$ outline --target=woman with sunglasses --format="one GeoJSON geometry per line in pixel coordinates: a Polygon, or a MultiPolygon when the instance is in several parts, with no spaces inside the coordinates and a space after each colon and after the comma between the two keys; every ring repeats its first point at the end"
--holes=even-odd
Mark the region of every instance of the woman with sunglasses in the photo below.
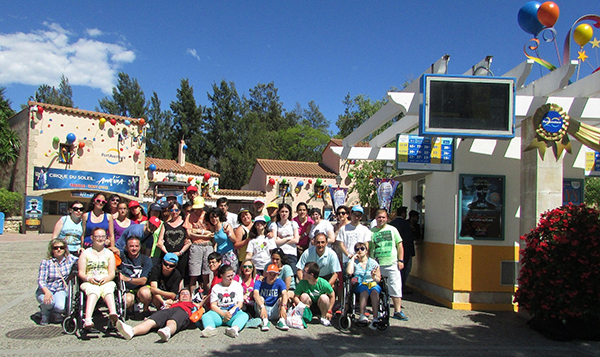
{"type": "Polygon", "coordinates": [[[84,241],[82,243],[83,248],[90,248],[93,244],[91,235],[94,229],[101,228],[105,230],[107,234],[107,239],[105,240],[105,244],[113,253],[118,254],[118,250],[115,246],[113,216],[104,212],[104,207],[107,202],[105,193],[98,192],[93,196],[88,206],[86,213],[84,213],[83,218],[84,241]]]}
{"type": "Polygon", "coordinates": [[[187,274],[186,269],[187,271],[189,253],[189,249],[191,245],[191,241],[187,236],[187,230],[183,226],[184,222],[181,216],[181,207],[180,203],[176,201],[172,201],[168,207],[168,211],[170,214],[168,220],[163,223],[158,238],[157,247],[161,252],[161,261],[165,254],[170,252],[175,254],[179,258],[178,262],[177,269],[184,278],[187,274]]]}
{"type": "Polygon", "coordinates": [[[66,279],[70,272],[73,265],[77,260],[75,256],[69,254],[66,240],[54,238],[49,242],[47,255],[46,259],[42,261],[39,268],[38,281],[38,288],[36,292],[37,299],[40,304],[41,314],[41,318],[40,325],[47,325],[52,320],[57,323],[62,322],[62,315],[65,311],[65,307],[67,295],[67,286],[66,279]]]}
{"type": "Polygon", "coordinates": [[[112,215],[114,219],[116,219],[118,215],[118,206],[121,201],[121,197],[117,194],[111,194],[108,199],[108,201],[104,208],[105,212],[112,215]]]}
{"type": "Polygon", "coordinates": [[[242,309],[246,312],[252,317],[256,317],[255,315],[253,291],[255,282],[257,281],[259,277],[256,272],[256,268],[254,264],[251,259],[245,259],[242,263],[238,272],[239,280],[242,286],[244,295],[244,304],[242,309]]]}
{"type": "Polygon", "coordinates": [[[373,310],[373,320],[369,326],[372,329],[376,329],[377,318],[379,309],[379,296],[381,289],[378,284],[381,280],[381,275],[379,265],[375,260],[369,257],[368,249],[365,243],[361,242],[357,242],[354,247],[356,254],[352,256],[346,269],[347,274],[353,277],[352,282],[357,285],[353,288],[353,292],[359,295],[359,306],[360,316],[358,320],[361,323],[368,324],[368,319],[365,313],[368,298],[370,297],[373,310]]]}
{"type": "Polygon", "coordinates": [[[81,241],[83,234],[83,230],[82,219],[84,206],[79,200],[71,203],[69,210],[69,214],[60,218],[55,225],[53,233],[53,237],[54,239],[58,238],[66,241],[70,253],[78,255],[82,249],[81,246],[81,241]]]}

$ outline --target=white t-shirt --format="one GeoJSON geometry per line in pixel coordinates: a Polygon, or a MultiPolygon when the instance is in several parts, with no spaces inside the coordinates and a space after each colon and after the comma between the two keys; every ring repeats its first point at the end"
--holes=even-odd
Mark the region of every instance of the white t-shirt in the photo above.
{"type": "Polygon", "coordinates": [[[226,219],[227,218],[226,222],[228,222],[233,228],[234,229],[238,227],[239,226],[238,221],[238,215],[234,213],[228,212],[227,215],[226,219]]]}
{"type": "Polygon", "coordinates": [[[244,296],[243,292],[243,288],[241,284],[233,279],[229,287],[225,287],[220,283],[213,286],[210,297],[210,301],[213,302],[217,301],[218,307],[224,310],[228,310],[232,308],[237,302],[243,301],[244,296]]]}
{"type": "MultiPolygon", "coordinates": [[[[344,243],[349,254],[353,254],[355,244],[359,242],[365,243],[371,241],[372,232],[365,226],[359,223],[357,226],[354,226],[350,223],[339,229],[336,240],[344,243]]],[[[345,264],[348,260],[348,256],[343,255],[343,261],[345,264]]]]}
{"type": "MultiPolygon", "coordinates": [[[[293,237],[295,232],[297,233],[299,228],[297,222],[288,220],[285,225],[282,226],[280,222],[277,223],[277,237],[282,238],[293,237]]],[[[295,243],[286,243],[280,246],[280,247],[285,254],[293,255],[297,255],[297,248],[295,243]]]]}
{"type": "Polygon", "coordinates": [[[326,233],[330,232],[334,232],[334,230],[333,226],[329,221],[322,219],[321,220],[318,224],[313,224],[309,233],[309,237],[312,241],[316,232],[326,233]]]}
{"type": "Polygon", "coordinates": [[[273,238],[266,238],[263,234],[249,241],[247,246],[246,251],[252,253],[252,257],[251,259],[255,266],[259,268],[264,266],[271,262],[270,251],[277,247],[273,238]]]}

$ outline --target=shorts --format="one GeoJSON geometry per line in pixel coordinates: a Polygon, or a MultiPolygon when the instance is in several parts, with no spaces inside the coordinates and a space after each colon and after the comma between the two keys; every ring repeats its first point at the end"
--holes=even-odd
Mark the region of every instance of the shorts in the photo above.
{"type": "Polygon", "coordinates": [[[106,295],[113,294],[115,290],[116,286],[115,281],[110,281],[102,285],[98,285],[92,284],[88,282],[81,283],[81,289],[88,295],[93,294],[99,296],[103,299],[106,295]]]}
{"type": "Polygon", "coordinates": [[[401,274],[396,264],[393,265],[385,266],[380,266],[380,270],[383,277],[387,277],[387,284],[389,295],[392,297],[397,297],[402,298],[402,283],[401,274]]]}
{"type": "Polygon", "coordinates": [[[192,276],[209,275],[211,272],[209,268],[208,261],[208,255],[214,251],[212,244],[210,242],[202,243],[193,243],[189,250],[189,275],[192,276]]]}
{"type": "Polygon", "coordinates": [[[190,322],[188,313],[183,309],[179,307],[172,308],[160,310],[152,314],[149,318],[157,323],[160,329],[165,326],[168,320],[174,320],[177,326],[177,330],[176,332],[180,331],[188,326],[190,322]]]}
{"type": "MultiPolygon", "coordinates": [[[[277,321],[279,318],[279,313],[280,303],[281,299],[278,299],[276,303],[272,306],[269,306],[265,305],[266,311],[267,309],[268,320],[273,321],[277,321]]],[[[258,318],[259,317],[261,312],[259,307],[256,303],[255,305],[255,310],[257,314],[258,318]]]]}
{"type": "Polygon", "coordinates": [[[366,284],[358,284],[358,285],[354,290],[354,292],[360,295],[363,291],[367,291],[369,295],[370,295],[372,291],[376,291],[377,293],[381,293],[381,287],[377,284],[373,285],[370,289],[369,286],[366,284]]]}

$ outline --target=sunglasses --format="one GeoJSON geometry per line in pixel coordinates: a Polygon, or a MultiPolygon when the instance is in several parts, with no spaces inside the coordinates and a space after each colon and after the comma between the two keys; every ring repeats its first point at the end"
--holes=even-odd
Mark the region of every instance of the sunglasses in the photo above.
{"type": "Polygon", "coordinates": [[[243,265],[242,268],[247,269],[251,269],[255,267],[252,265],[243,265]]]}
{"type": "Polygon", "coordinates": [[[52,249],[56,251],[61,250],[65,250],[65,247],[63,246],[54,246],[52,249]]]}
{"type": "Polygon", "coordinates": [[[96,203],[105,204],[107,203],[107,201],[99,199],[95,199],[95,201],[96,203]]]}
{"type": "Polygon", "coordinates": [[[362,246],[360,247],[355,247],[355,250],[356,252],[361,251],[366,251],[366,247],[362,246]]]}
{"type": "Polygon", "coordinates": [[[345,211],[341,211],[336,214],[341,215],[346,215],[349,213],[345,211]]]}
{"type": "Polygon", "coordinates": [[[163,260],[163,265],[166,267],[170,268],[174,268],[178,265],[176,264],[165,262],[163,260]]]}
{"type": "Polygon", "coordinates": [[[112,201],[110,202],[120,202],[120,199],[116,198],[114,198],[110,200],[112,201]]]}
{"type": "Polygon", "coordinates": [[[178,212],[181,210],[177,209],[171,209],[170,212],[178,212]]]}
{"type": "Polygon", "coordinates": [[[83,211],[83,207],[72,207],[72,210],[75,211],[83,211]]]}

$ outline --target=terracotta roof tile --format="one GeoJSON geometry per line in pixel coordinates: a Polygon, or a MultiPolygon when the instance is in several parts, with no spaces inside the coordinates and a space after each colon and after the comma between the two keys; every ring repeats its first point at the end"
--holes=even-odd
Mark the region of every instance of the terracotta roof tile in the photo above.
{"type": "Polygon", "coordinates": [[[257,163],[260,165],[267,175],[295,176],[306,177],[336,178],[336,174],[325,166],[319,163],[315,162],[289,161],[283,160],[257,159],[257,163]]]}
{"type": "MultiPolygon", "coordinates": [[[[343,139],[331,138],[330,140],[331,146],[343,146],[342,141],[343,143],[343,139]]],[[[361,141],[363,142],[359,142],[354,145],[356,147],[370,147],[370,146],[369,142],[361,141]]]]}
{"type": "Polygon", "coordinates": [[[264,197],[266,196],[265,192],[261,191],[251,190],[244,190],[224,189],[219,189],[217,192],[211,193],[212,197],[217,198],[224,196],[239,196],[260,197],[264,197]]]}
{"type": "Polygon", "coordinates": [[[220,177],[220,174],[191,163],[187,162],[186,161],[185,166],[181,166],[176,160],[172,160],[156,158],[146,157],[145,162],[145,169],[147,170],[151,164],[156,164],[157,171],[170,172],[172,169],[174,174],[179,174],[202,175],[208,173],[213,177],[220,177]]]}
{"type": "Polygon", "coordinates": [[[39,106],[43,108],[47,111],[72,114],[80,116],[98,118],[98,119],[102,117],[108,120],[113,119],[123,122],[126,120],[128,120],[136,124],[140,123],[139,122],[140,118],[132,118],[121,116],[111,114],[85,110],[80,109],[49,104],[31,101],[27,102],[29,107],[35,105],[39,106]]]}

